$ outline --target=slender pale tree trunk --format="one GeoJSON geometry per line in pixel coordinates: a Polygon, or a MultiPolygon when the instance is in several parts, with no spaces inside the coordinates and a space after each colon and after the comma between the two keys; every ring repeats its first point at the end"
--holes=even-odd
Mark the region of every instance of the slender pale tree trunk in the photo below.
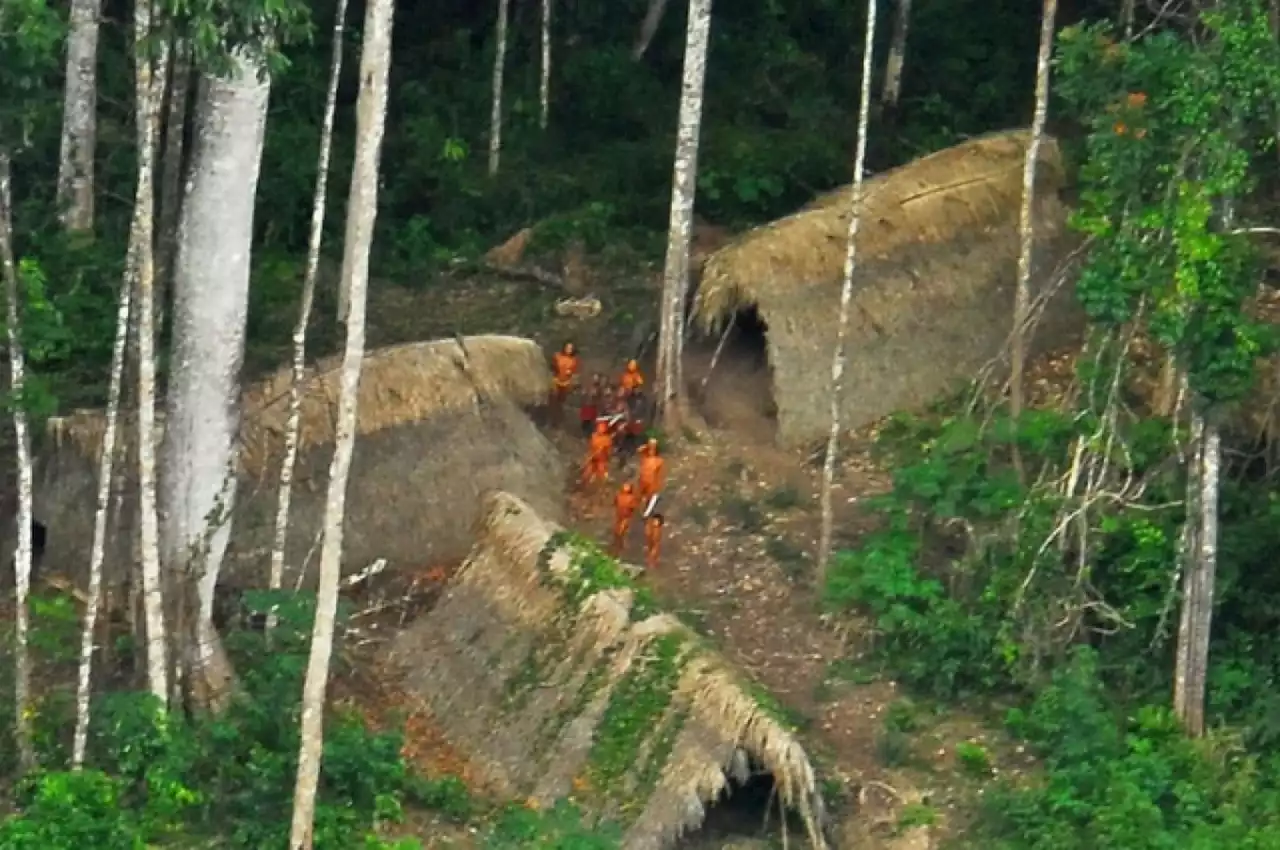
{"type": "Polygon", "coordinates": [[[818,587],[823,588],[832,550],[834,533],[834,515],[832,497],[836,459],[838,454],[844,374],[846,362],[846,339],[857,257],[857,240],[861,219],[866,153],[870,112],[875,30],[877,21],[876,0],[867,0],[858,126],[853,169],[853,188],[838,316],[836,345],[832,357],[830,399],[830,428],[825,452],[820,495],[821,526],[815,579],[818,587]]]}
{"type": "Polygon", "coordinates": [[[94,203],[96,128],[96,64],[101,6],[101,0],[72,0],[67,45],[66,75],[57,192],[62,223],[71,232],[91,232],[94,224],[94,203]]]}
{"type": "Polygon", "coordinates": [[[540,78],[540,127],[545,130],[548,126],[549,114],[551,63],[551,28],[552,0],[541,0],[541,55],[540,78]]]}
{"type": "Polygon", "coordinates": [[[495,54],[492,81],[492,100],[488,168],[490,176],[497,175],[500,166],[503,101],[503,84],[508,35],[509,0],[499,0],[495,42],[495,54]]]}
{"type": "Polygon", "coordinates": [[[377,211],[379,161],[385,124],[394,0],[370,0],[367,6],[360,71],[361,86],[357,104],[357,145],[350,189],[344,251],[343,276],[351,301],[343,363],[334,452],[328,479],[315,618],[303,695],[298,768],[295,788],[290,843],[291,850],[310,850],[323,743],[324,708],[334,635],[340,576],[347,481],[354,449],[357,405],[365,341],[365,316],[369,258],[377,211]]]}
{"type": "MultiPolygon", "coordinates": [[[[1045,130],[1050,85],[1051,61],[1057,6],[1057,0],[1044,0],[1037,63],[1034,113],[1024,163],[1022,200],[1019,219],[1019,251],[1011,343],[1010,410],[1012,418],[1017,421],[1023,411],[1025,362],[1028,348],[1028,326],[1034,245],[1035,180],[1039,154],[1045,130]]],[[[1013,458],[1020,478],[1023,474],[1021,454],[1015,440],[1013,458]]]]}
{"type": "Polygon", "coordinates": [[[883,104],[891,108],[896,108],[900,99],[902,80],[905,62],[905,54],[908,37],[911,8],[911,0],[897,0],[895,10],[881,98],[883,104]]]}
{"type": "Polygon", "coordinates": [[[157,245],[157,279],[160,291],[156,300],[156,327],[163,340],[164,318],[169,308],[182,198],[185,149],[185,132],[192,75],[190,63],[189,46],[179,39],[173,45],[164,138],[164,152],[162,160],[159,239],[157,245]]]}
{"type": "MultiPolygon", "coordinates": [[[[306,335],[314,298],[327,201],[327,188],[338,87],[341,74],[344,28],[347,0],[338,0],[333,35],[333,43],[329,81],[321,135],[307,258],[299,316],[292,336],[293,354],[288,416],[285,435],[285,453],[280,471],[278,501],[270,565],[269,588],[277,591],[282,585],[294,469],[296,463],[300,425],[302,385],[305,377],[306,335]]],[[[276,623],[275,614],[270,614],[267,626],[270,630],[276,623]]]]}
{"type": "Polygon", "coordinates": [[[270,86],[264,70],[240,52],[227,79],[203,75],[197,100],[195,133],[180,224],[174,280],[173,337],[173,370],[166,399],[166,426],[162,454],[162,482],[165,511],[162,527],[162,552],[170,580],[184,589],[196,585],[195,604],[180,608],[181,663],[189,675],[188,696],[195,704],[220,709],[232,683],[232,669],[212,621],[214,593],[231,529],[238,467],[239,398],[248,302],[255,201],[265,129],[270,86]]]}
{"type": "Polygon", "coordinates": [[[1122,5],[1121,14],[1124,37],[1126,41],[1132,40],[1134,34],[1136,11],[1136,4],[1135,0],[1122,0],[1122,5]]]}
{"type": "Polygon", "coordinates": [[[638,37],[632,51],[633,60],[639,61],[646,53],[660,25],[669,0],[650,0],[645,16],[642,21],[638,37]]]}
{"type": "Polygon", "coordinates": [[[15,576],[15,721],[14,730],[20,765],[24,773],[36,767],[31,720],[31,673],[27,639],[29,627],[28,599],[31,575],[33,504],[30,438],[23,400],[24,378],[24,356],[19,333],[19,284],[13,243],[11,169],[8,151],[0,148],[0,256],[6,300],[7,335],[18,479],[17,546],[12,556],[15,576]]]}
{"type": "Polygon", "coordinates": [[[688,14],[682,88],[674,163],[668,240],[665,263],[657,365],[659,417],[668,430],[674,429],[685,402],[682,362],[684,319],[689,283],[689,255],[693,220],[704,87],[712,10],[711,0],[690,0],[688,14]]]}
{"type": "Polygon", "coordinates": [[[90,717],[92,669],[95,636],[102,592],[102,575],[117,429],[132,294],[129,286],[123,285],[120,292],[110,377],[106,420],[99,463],[97,501],[89,569],[88,599],[82,633],[77,692],[77,713],[73,743],[72,766],[78,770],[84,762],[90,717]]]}
{"type": "Polygon", "coordinates": [[[1188,561],[1183,578],[1183,597],[1176,659],[1174,709],[1188,734],[1194,737],[1203,736],[1205,728],[1205,703],[1208,661],[1216,578],[1218,531],[1218,504],[1221,463],[1221,437],[1217,426],[1198,413],[1193,415],[1192,435],[1196,450],[1196,474],[1189,477],[1189,487],[1198,490],[1194,502],[1189,501],[1186,523],[1196,525],[1195,532],[1187,536],[1188,561]]]}
{"type": "Polygon", "coordinates": [[[167,705],[169,684],[167,642],[164,615],[164,593],[161,578],[158,539],[158,516],[156,500],[155,423],[156,386],[154,332],[154,172],[167,49],[154,63],[143,47],[151,31],[150,8],[145,2],[135,5],[134,49],[136,68],[136,127],[138,142],[138,174],[126,272],[126,286],[137,286],[138,382],[139,534],[149,689],[162,705],[167,705]]]}

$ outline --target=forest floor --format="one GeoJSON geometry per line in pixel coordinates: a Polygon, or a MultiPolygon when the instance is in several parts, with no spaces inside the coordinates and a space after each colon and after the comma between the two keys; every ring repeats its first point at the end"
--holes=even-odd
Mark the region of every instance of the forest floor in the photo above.
{"type": "MultiPolygon", "coordinates": [[[[858,663],[873,636],[857,625],[824,617],[813,584],[813,554],[817,547],[820,458],[775,446],[770,382],[759,328],[736,331],[694,407],[706,427],[672,440],[662,509],[668,520],[660,566],[645,576],[667,607],[710,640],[781,702],[818,766],[839,822],[837,846],[911,850],[935,847],[961,832],[990,777],[1028,770],[1030,759],[976,714],[940,710],[909,699],[895,684],[858,663]],[[957,743],[980,745],[988,754],[989,772],[957,758],[957,743]]],[[[655,273],[616,279],[606,290],[594,289],[605,305],[601,316],[586,320],[558,318],[550,308],[560,293],[535,283],[454,281],[421,293],[383,285],[370,293],[370,342],[379,345],[456,333],[512,333],[535,337],[549,352],[571,339],[581,350],[584,376],[599,371],[613,378],[631,353],[657,300],[655,273]]],[[[871,456],[874,428],[851,436],[843,451],[834,491],[838,547],[851,548],[878,520],[864,503],[888,487],[890,478],[871,456]]],[[[574,494],[571,521],[581,531],[607,542],[611,518],[611,490],[574,494]]],[[[570,463],[578,464],[585,448],[574,410],[566,411],[566,426],[548,431],[570,463]]],[[[715,340],[691,342],[685,372],[695,388],[706,376],[715,340]]],[[[409,743],[430,771],[433,752],[454,759],[447,748],[432,750],[436,735],[420,717],[419,739],[409,743]]],[[[638,529],[625,556],[637,562],[641,555],[638,529]]],[[[686,842],[687,847],[720,845],[686,842]]]]}

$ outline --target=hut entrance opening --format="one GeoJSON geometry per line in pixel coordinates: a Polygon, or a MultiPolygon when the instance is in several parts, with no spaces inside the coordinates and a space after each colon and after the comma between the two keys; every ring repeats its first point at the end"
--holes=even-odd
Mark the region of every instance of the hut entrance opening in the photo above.
{"type": "Polygon", "coordinates": [[[799,843],[795,846],[807,846],[805,825],[797,814],[782,807],[776,793],[774,777],[753,761],[751,774],[744,783],[727,776],[727,786],[718,800],[707,807],[705,820],[700,828],[685,835],[677,845],[678,850],[720,850],[727,848],[750,850],[780,846],[784,828],[788,836],[799,843]]]}
{"type": "Polygon", "coordinates": [[[776,406],[774,402],[767,344],[768,325],[754,306],[737,311],[725,331],[701,338],[686,349],[686,373],[700,405],[700,412],[711,427],[757,438],[760,442],[771,443],[776,435],[776,406]]]}

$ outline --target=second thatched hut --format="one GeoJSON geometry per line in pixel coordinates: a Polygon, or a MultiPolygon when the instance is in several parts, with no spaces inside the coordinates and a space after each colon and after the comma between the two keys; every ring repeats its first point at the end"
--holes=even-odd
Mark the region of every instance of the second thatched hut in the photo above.
{"type": "MultiPolygon", "coordinates": [[[[1018,225],[1028,132],[1014,131],[975,139],[870,179],[864,186],[853,298],[849,320],[842,414],[846,427],[857,428],[891,412],[925,405],[969,378],[1000,353],[1010,334],[1019,240],[1018,225]]],[[[750,231],[706,259],[694,310],[704,330],[714,332],[744,310],[755,309],[765,326],[781,443],[794,445],[825,437],[830,425],[831,356],[835,345],[852,188],[828,193],[793,215],[750,231]]],[[[1059,147],[1053,139],[1044,139],[1038,161],[1033,296],[1044,290],[1058,261],[1066,255],[1066,207],[1058,197],[1065,180],[1059,147]]],[[[1074,313],[1058,304],[1047,311],[1036,338],[1040,344],[1060,341],[1079,323],[1074,313]]]]}
{"type": "MultiPolygon", "coordinates": [[[[565,473],[562,458],[522,409],[543,403],[549,385],[544,353],[532,340],[501,336],[474,336],[390,347],[366,354],[358,402],[356,447],[347,491],[343,570],[352,573],[383,557],[392,566],[413,567],[460,561],[469,550],[482,494],[497,487],[511,490],[556,517],[564,510],[565,473]]],[[[242,397],[241,462],[231,541],[223,574],[229,582],[259,585],[264,581],[273,532],[291,374],[287,367],[249,388],[242,397]]],[[[55,421],[37,468],[35,516],[48,527],[47,566],[74,576],[87,567],[94,519],[98,461],[105,418],[100,411],[83,411],[55,421]]],[[[340,385],[340,357],[321,360],[306,376],[286,563],[292,568],[286,582],[310,582],[317,558],[340,385]]],[[[136,462],[122,457],[118,462],[106,574],[119,580],[134,551],[136,462]]],[[[134,446],[130,422],[117,445],[134,446]]]]}
{"type": "Polygon", "coordinates": [[[476,546],[431,612],[397,636],[390,650],[390,666],[403,672],[406,691],[423,703],[450,741],[497,791],[544,805],[569,795],[593,813],[622,825],[624,850],[665,850],[702,823],[706,811],[735,781],[745,782],[753,770],[771,775],[777,799],[805,824],[798,845],[825,850],[823,802],[813,767],[801,743],[754,687],[675,618],[659,612],[625,566],[602,554],[594,545],[539,517],[529,503],[500,491],[488,496],[476,546]]]}

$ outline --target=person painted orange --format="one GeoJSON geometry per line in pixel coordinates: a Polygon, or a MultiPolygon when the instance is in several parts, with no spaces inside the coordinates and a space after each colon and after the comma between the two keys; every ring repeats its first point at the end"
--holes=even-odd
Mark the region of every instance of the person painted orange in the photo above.
{"type": "Polygon", "coordinates": [[[608,480],[608,463],[612,450],[613,441],[607,423],[598,420],[595,433],[590,438],[587,457],[583,470],[583,482],[587,484],[608,480]]]}
{"type": "Polygon", "coordinates": [[[613,530],[613,555],[618,556],[622,555],[633,518],[639,506],[639,500],[632,483],[626,482],[621,487],[614,499],[615,519],[613,530]]]}
{"type": "Polygon", "coordinates": [[[661,539],[665,523],[664,516],[660,513],[655,513],[646,518],[644,528],[645,554],[647,569],[655,569],[658,564],[660,553],[661,539]]]}
{"type": "Polygon", "coordinates": [[[552,384],[551,404],[553,417],[559,419],[565,402],[571,390],[580,366],[580,362],[576,352],[576,348],[572,342],[566,342],[561,351],[552,356],[552,369],[553,373],[552,384]]]}
{"type": "Polygon", "coordinates": [[[640,391],[645,384],[645,378],[639,369],[638,362],[633,359],[628,361],[625,369],[619,380],[619,388],[622,395],[626,397],[640,391]]]}
{"type": "Polygon", "coordinates": [[[642,455],[639,466],[639,484],[640,498],[647,502],[650,497],[660,492],[665,484],[665,460],[660,456],[659,451],[658,441],[651,438],[641,451],[642,455]]]}

